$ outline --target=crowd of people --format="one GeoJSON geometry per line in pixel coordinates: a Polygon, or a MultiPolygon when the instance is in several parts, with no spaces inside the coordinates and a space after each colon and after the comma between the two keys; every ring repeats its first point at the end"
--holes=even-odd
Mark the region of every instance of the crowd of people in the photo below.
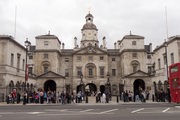
{"type": "MultiPolygon", "coordinates": [[[[7,97],[7,103],[10,104],[14,104],[15,102],[19,103],[23,100],[23,104],[30,103],[38,103],[42,104],[46,103],[47,104],[54,103],[67,104],[76,103],[80,103],[84,100],[85,100],[84,96],[80,90],[77,94],[75,94],[72,92],[71,94],[67,92],[61,91],[62,92],[48,91],[44,91],[41,89],[37,90],[39,91],[29,92],[25,92],[22,94],[21,94],[15,90],[12,91],[7,97]]],[[[120,97],[124,102],[146,102],[146,100],[149,100],[150,93],[148,92],[150,91],[138,90],[134,92],[130,91],[125,90],[127,91],[123,91],[120,97]]],[[[152,101],[160,102],[164,102],[168,100],[168,94],[162,90],[160,90],[155,92],[155,95],[152,95],[152,101]]],[[[92,95],[96,97],[96,102],[104,103],[108,103],[109,99],[110,101],[110,96],[104,93],[96,93],[96,92],[93,94],[92,95]]]]}
{"type": "Polygon", "coordinates": [[[125,102],[132,102],[130,101],[135,102],[147,102],[145,101],[149,99],[149,95],[150,95],[149,91],[145,91],[141,90],[143,91],[139,90],[135,91],[135,93],[131,92],[133,91],[129,91],[125,90],[127,91],[123,91],[121,95],[121,99],[125,102]]]}
{"type": "Polygon", "coordinates": [[[7,97],[7,102],[8,104],[12,103],[12,104],[16,102],[19,103],[20,103],[22,100],[24,105],[24,101],[26,103],[38,103],[42,104],[47,103],[45,104],[53,103],[57,103],[66,104],[75,103],[76,97],[77,95],[72,94],[74,93],[69,94],[68,92],[65,93],[64,91],[58,92],[52,91],[48,91],[46,92],[41,89],[40,90],[32,92],[31,91],[29,92],[25,92],[22,94],[21,94],[17,92],[13,92],[9,93],[9,95],[7,97]]]}

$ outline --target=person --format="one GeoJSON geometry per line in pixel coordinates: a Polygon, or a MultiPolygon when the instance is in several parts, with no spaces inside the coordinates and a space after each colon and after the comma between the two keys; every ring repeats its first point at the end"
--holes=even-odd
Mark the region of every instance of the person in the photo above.
{"type": "Polygon", "coordinates": [[[101,103],[106,103],[107,101],[106,100],[106,96],[104,92],[102,95],[101,103]]]}
{"type": "Polygon", "coordinates": [[[136,89],[135,96],[135,102],[139,102],[140,98],[139,97],[139,93],[136,89]]]}
{"type": "Polygon", "coordinates": [[[23,99],[23,105],[26,105],[27,99],[27,92],[24,92],[23,99]]]}
{"type": "Polygon", "coordinates": [[[40,90],[40,104],[43,104],[44,102],[44,94],[42,90],[40,90]]]}
{"type": "Polygon", "coordinates": [[[79,91],[77,95],[78,103],[81,103],[82,102],[82,98],[81,91],[79,91]]]}
{"type": "Polygon", "coordinates": [[[17,94],[17,104],[21,103],[20,102],[20,98],[21,96],[19,92],[17,94]]]}
{"type": "Polygon", "coordinates": [[[62,104],[65,104],[65,94],[63,90],[61,93],[61,100],[62,104]]]}
{"type": "Polygon", "coordinates": [[[141,96],[142,99],[141,100],[142,102],[146,102],[146,95],[145,91],[142,91],[141,94],[142,98],[141,96]]]}

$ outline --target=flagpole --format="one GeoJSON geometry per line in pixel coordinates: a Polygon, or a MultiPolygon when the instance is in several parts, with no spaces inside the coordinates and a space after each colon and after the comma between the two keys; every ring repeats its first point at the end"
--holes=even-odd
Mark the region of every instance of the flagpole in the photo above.
{"type": "Polygon", "coordinates": [[[14,39],[16,39],[16,23],[17,11],[17,4],[15,7],[15,21],[14,26],[15,24],[14,29],[14,39]]]}

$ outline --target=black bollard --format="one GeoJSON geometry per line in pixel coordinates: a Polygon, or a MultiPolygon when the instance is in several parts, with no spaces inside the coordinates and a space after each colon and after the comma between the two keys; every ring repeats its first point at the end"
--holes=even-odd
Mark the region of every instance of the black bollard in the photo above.
{"type": "Polygon", "coordinates": [[[109,103],[109,97],[106,97],[106,103],[109,103]]]}
{"type": "Polygon", "coordinates": [[[86,96],[86,103],[88,103],[88,96],[86,96]]]}
{"type": "Polygon", "coordinates": [[[23,105],[26,105],[26,96],[24,94],[23,99],[23,105]]]}
{"type": "Polygon", "coordinates": [[[98,103],[98,96],[96,96],[96,103],[98,103]]]}
{"type": "Polygon", "coordinates": [[[23,105],[26,105],[27,100],[26,96],[27,98],[27,93],[24,93],[23,98],[23,105]]]}
{"type": "Polygon", "coordinates": [[[117,103],[119,103],[119,96],[117,94],[117,103]]]}
{"type": "Polygon", "coordinates": [[[7,104],[9,104],[9,96],[7,96],[7,104]]]}
{"type": "Polygon", "coordinates": [[[154,95],[152,95],[152,100],[154,103],[154,95]]]}
{"type": "Polygon", "coordinates": [[[76,95],[76,104],[78,101],[78,99],[76,95]]]}

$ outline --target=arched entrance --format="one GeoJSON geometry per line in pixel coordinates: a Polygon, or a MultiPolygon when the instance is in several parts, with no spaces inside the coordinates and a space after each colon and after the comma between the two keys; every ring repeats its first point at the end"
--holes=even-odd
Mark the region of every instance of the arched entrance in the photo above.
{"type": "Polygon", "coordinates": [[[85,89],[84,84],[79,84],[81,85],[78,85],[76,89],[76,93],[80,93],[78,92],[84,93],[85,89]]]}
{"type": "Polygon", "coordinates": [[[138,79],[134,81],[134,94],[136,91],[140,91],[145,90],[145,83],[142,79],[138,79]]]}
{"type": "Polygon", "coordinates": [[[93,94],[97,92],[97,88],[95,84],[93,83],[88,83],[85,88],[85,91],[88,96],[95,95],[93,94]]]}
{"type": "Polygon", "coordinates": [[[49,91],[56,91],[56,84],[54,80],[47,80],[44,84],[44,89],[46,92],[49,91]]]}

